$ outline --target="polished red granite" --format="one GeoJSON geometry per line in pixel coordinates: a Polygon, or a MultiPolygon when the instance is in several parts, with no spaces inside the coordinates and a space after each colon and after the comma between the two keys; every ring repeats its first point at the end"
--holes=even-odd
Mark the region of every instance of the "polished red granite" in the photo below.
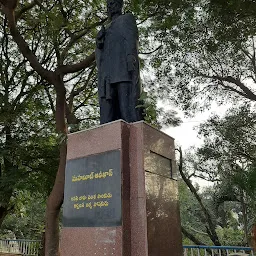
{"type": "Polygon", "coordinates": [[[61,251],[61,256],[94,256],[113,255],[118,256],[122,255],[122,227],[100,227],[98,228],[63,228],[61,235],[61,241],[60,245],[61,251]]]}
{"type": "Polygon", "coordinates": [[[119,149],[121,152],[121,168],[123,175],[122,180],[128,182],[122,182],[122,193],[123,197],[122,210],[123,214],[122,219],[122,226],[116,227],[64,227],[61,232],[60,248],[61,256],[77,256],[114,255],[118,256],[125,255],[130,255],[130,218],[129,181],[129,169],[129,165],[123,163],[129,163],[129,149],[128,151],[129,133],[128,125],[124,122],[119,121],[113,123],[84,131],[71,134],[68,137],[68,148],[67,159],[70,160],[119,149]]]}
{"type": "Polygon", "coordinates": [[[147,256],[180,256],[183,254],[182,249],[182,240],[180,219],[179,212],[178,191],[176,178],[175,161],[175,154],[174,139],[154,128],[142,122],[138,122],[131,125],[130,140],[130,161],[134,164],[131,164],[131,200],[134,207],[131,207],[132,247],[132,256],[146,255],[147,256]]]}
{"type": "Polygon", "coordinates": [[[66,227],[62,229],[60,247],[62,256],[81,255],[91,256],[98,255],[139,256],[182,256],[181,232],[177,186],[175,164],[174,139],[143,122],[128,124],[122,121],[116,121],[111,123],[100,126],[96,128],[72,134],[68,136],[68,154],[67,158],[70,160],[113,150],[120,149],[121,153],[122,187],[122,226],[118,227],[92,227],[70,228],[66,227]]]}

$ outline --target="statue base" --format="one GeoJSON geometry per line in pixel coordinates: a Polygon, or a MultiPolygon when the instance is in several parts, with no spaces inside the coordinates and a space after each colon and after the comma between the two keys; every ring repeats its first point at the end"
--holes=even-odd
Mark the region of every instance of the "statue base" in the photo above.
{"type": "Polygon", "coordinates": [[[170,137],[142,121],[129,124],[120,120],[91,129],[68,135],[68,150],[65,183],[65,191],[63,211],[63,228],[61,232],[60,250],[62,256],[74,255],[79,256],[111,255],[122,256],[182,256],[182,239],[179,212],[177,181],[176,181],[174,140],[170,137]]]}

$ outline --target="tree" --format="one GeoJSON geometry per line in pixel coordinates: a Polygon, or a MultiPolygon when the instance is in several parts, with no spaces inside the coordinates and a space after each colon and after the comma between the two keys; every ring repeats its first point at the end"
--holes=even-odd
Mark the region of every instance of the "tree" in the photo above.
{"type": "Polygon", "coordinates": [[[16,197],[11,198],[15,206],[13,210],[5,219],[3,223],[2,227],[0,231],[1,237],[5,237],[7,239],[29,239],[33,240],[37,239],[40,240],[44,229],[44,214],[45,210],[46,202],[44,194],[40,193],[27,191],[23,189],[24,190],[15,190],[16,197]]]}
{"type": "Polygon", "coordinates": [[[242,208],[243,225],[246,237],[246,242],[249,243],[249,231],[255,222],[255,198],[256,188],[255,184],[256,179],[255,156],[255,113],[247,106],[237,109],[231,109],[224,118],[221,119],[216,116],[214,116],[205,123],[200,126],[200,134],[205,137],[205,143],[203,147],[198,150],[199,160],[198,168],[200,176],[205,176],[207,172],[205,166],[209,165],[211,169],[211,174],[207,177],[214,177],[218,179],[216,195],[216,204],[219,205],[226,201],[235,201],[239,202],[242,208]]]}
{"type": "MultiPolygon", "coordinates": [[[[204,189],[200,188],[193,180],[199,170],[197,169],[198,164],[196,155],[190,155],[183,159],[182,170],[179,164],[179,168],[182,179],[179,183],[179,188],[181,211],[182,232],[184,236],[193,242],[193,244],[204,245],[238,245],[243,246],[248,245],[247,235],[248,233],[247,226],[245,226],[244,217],[248,217],[249,210],[246,214],[243,209],[249,209],[244,207],[240,200],[240,192],[238,199],[233,197],[226,197],[234,192],[234,185],[228,187],[228,186],[224,184],[224,180],[218,183],[214,182],[212,186],[204,189]],[[230,193],[226,193],[228,190],[230,193]]],[[[205,178],[207,178],[207,170],[209,170],[206,165],[205,170],[205,178]]],[[[189,243],[186,239],[184,242],[189,243]]],[[[201,173],[201,178],[204,178],[201,173]]]]}
{"type": "MultiPolygon", "coordinates": [[[[20,10],[15,12],[18,1],[1,1],[3,11],[8,21],[9,29],[12,37],[18,46],[21,53],[28,61],[33,69],[45,80],[54,87],[56,94],[56,106],[55,113],[56,129],[59,134],[66,136],[67,132],[67,127],[65,119],[67,117],[72,124],[77,118],[73,118],[72,123],[70,120],[73,116],[68,104],[66,102],[66,90],[64,82],[64,77],[71,73],[77,72],[90,66],[94,60],[94,53],[86,58],[79,61],[75,64],[64,64],[69,62],[69,52],[73,45],[78,42],[81,37],[87,34],[91,27],[94,28],[97,24],[102,22],[101,20],[97,23],[92,25],[89,21],[91,17],[87,19],[87,26],[81,29],[80,22],[75,30],[74,27],[69,28],[67,25],[67,15],[75,15],[71,10],[71,6],[67,4],[66,8],[70,11],[65,11],[62,1],[48,1],[46,5],[36,2],[30,3],[26,1],[22,2],[20,10]],[[26,22],[31,23],[32,19],[39,21],[39,23],[35,22],[35,30],[39,30],[40,19],[42,15],[47,19],[48,23],[46,29],[49,27],[55,28],[51,32],[50,36],[45,36],[42,43],[48,39],[52,45],[53,53],[51,50],[49,55],[54,54],[55,60],[50,63],[53,67],[44,68],[46,66],[39,57],[43,56],[38,54],[35,49],[31,49],[26,40],[27,34],[21,35],[20,31],[24,22],[23,18],[27,10],[31,10],[30,16],[26,22]],[[56,15],[59,19],[59,24],[52,20],[56,15]],[[63,42],[64,39],[63,51],[61,51],[59,42],[63,42]],[[33,9],[35,6],[39,12],[39,16],[33,9]]],[[[59,166],[54,186],[47,202],[46,225],[46,255],[57,255],[58,249],[58,217],[60,208],[63,200],[64,180],[64,176],[66,157],[66,143],[63,139],[60,145],[60,155],[59,166]]],[[[77,20],[82,17],[76,16],[77,20]]],[[[74,46],[75,53],[78,53],[74,46]]],[[[83,53],[87,51],[84,48],[83,53]]],[[[44,49],[43,45],[40,49],[44,49]]]]}
{"type": "Polygon", "coordinates": [[[185,3],[182,1],[177,1],[167,4],[166,2],[156,5],[156,13],[151,19],[145,33],[150,42],[149,46],[155,45],[159,46],[151,61],[151,65],[157,69],[157,89],[159,94],[163,91],[166,98],[173,98],[178,106],[183,108],[188,114],[192,114],[194,110],[200,110],[210,105],[213,100],[221,103],[238,99],[244,102],[253,102],[256,100],[255,83],[255,36],[254,15],[256,8],[252,1],[227,1],[225,2],[216,0],[208,1],[188,1],[185,3]],[[160,9],[163,5],[165,10],[160,9]]]}
{"type": "MultiPolygon", "coordinates": [[[[0,79],[1,83],[0,92],[0,145],[1,149],[0,160],[0,184],[1,188],[0,199],[0,226],[4,218],[13,207],[13,205],[10,201],[14,190],[21,183],[25,184],[29,171],[25,170],[23,160],[29,166],[31,162],[35,162],[30,151],[26,151],[29,147],[36,146],[40,149],[37,151],[34,149],[33,153],[38,152],[47,144],[49,152],[51,152],[53,161],[48,162],[54,166],[54,150],[55,144],[48,141],[52,139],[52,118],[48,115],[49,109],[44,106],[43,101],[47,100],[43,92],[43,88],[41,85],[41,79],[35,75],[34,71],[28,69],[26,60],[20,55],[10,37],[7,30],[7,24],[5,21],[1,26],[0,64],[0,79]],[[47,127],[49,134],[45,140],[45,133],[41,132],[45,127],[45,123],[49,123],[47,127]],[[36,134],[40,134],[43,143],[39,144],[39,140],[35,141],[36,134]],[[30,157],[28,160],[28,154],[30,157]]],[[[46,159],[41,154],[40,159],[46,159]]]]}
{"type": "MultiPolygon", "coordinates": [[[[184,168],[184,164],[182,151],[180,147],[179,151],[180,155],[179,164],[179,172],[183,180],[195,198],[199,205],[202,213],[202,222],[203,222],[206,229],[206,233],[214,244],[214,245],[219,246],[221,245],[216,229],[217,224],[215,219],[214,219],[212,214],[203,200],[203,199],[200,195],[198,190],[193,184],[190,178],[191,178],[192,174],[191,176],[187,174],[186,173],[186,168],[184,168]]],[[[186,231],[184,227],[183,228],[183,232],[192,238],[194,242],[198,243],[198,239],[196,239],[193,235],[186,231]]]]}
{"type": "MultiPolygon", "coordinates": [[[[241,229],[241,220],[236,218],[237,214],[240,214],[240,207],[238,202],[226,202],[216,210],[215,199],[215,194],[217,187],[213,186],[213,187],[201,188],[195,183],[195,188],[198,194],[209,211],[212,219],[215,224],[215,228],[220,244],[223,245],[243,246],[246,244],[243,242],[244,234],[243,229],[241,229]]],[[[179,183],[179,195],[181,215],[181,221],[183,237],[183,244],[210,245],[214,244],[207,232],[205,219],[200,205],[184,181],[180,180],[179,183]]]]}
{"type": "MultiPolygon", "coordinates": [[[[202,223],[200,226],[210,223],[217,235],[218,239],[221,244],[231,244],[234,242],[241,245],[251,245],[250,231],[255,223],[255,196],[256,191],[255,180],[256,176],[255,167],[255,114],[249,107],[245,106],[241,108],[230,109],[226,116],[220,118],[216,115],[200,126],[199,132],[204,138],[204,142],[203,146],[197,149],[194,154],[187,155],[185,159],[184,164],[179,167],[182,178],[198,202],[194,207],[188,210],[189,203],[185,203],[183,214],[189,213],[195,218],[190,217],[190,225],[197,221],[202,223]],[[199,190],[194,186],[192,181],[193,177],[199,178],[213,182],[213,187],[203,192],[199,190]],[[201,217],[200,208],[203,213],[203,218],[201,217]],[[196,214],[197,209],[199,204],[199,210],[196,214]]],[[[190,228],[187,224],[184,228],[186,235],[195,242],[198,237],[186,231],[190,228]]],[[[206,232],[214,243],[215,243],[206,228],[206,232]]],[[[203,232],[200,228],[199,232],[203,232]]]]}

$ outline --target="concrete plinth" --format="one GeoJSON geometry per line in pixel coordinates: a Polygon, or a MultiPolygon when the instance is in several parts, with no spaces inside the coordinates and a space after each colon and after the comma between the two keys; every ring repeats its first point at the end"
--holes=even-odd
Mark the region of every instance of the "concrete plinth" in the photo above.
{"type": "Polygon", "coordinates": [[[64,228],[62,229],[60,247],[62,256],[93,256],[97,255],[136,256],[182,256],[181,230],[179,212],[177,185],[175,167],[174,140],[170,137],[143,122],[139,122],[131,124],[121,121],[117,121],[92,129],[68,135],[68,148],[64,206],[64,228]],[[103,173],[102,177],[98,177],[99,173],[103,173]]]}

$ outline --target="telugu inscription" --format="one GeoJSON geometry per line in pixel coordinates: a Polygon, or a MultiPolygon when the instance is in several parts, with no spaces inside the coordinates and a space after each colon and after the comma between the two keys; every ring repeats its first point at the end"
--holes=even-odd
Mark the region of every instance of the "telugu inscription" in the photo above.
{"type": "Polygon", "coordinates": [[[120,150],[112,151],[77,159],[67,161],[66,169],[64,202],[63,217],[63,225],[66,227],[84,227],[117,226],[121,225],[121,179],[120,156],[120,150]]]}

